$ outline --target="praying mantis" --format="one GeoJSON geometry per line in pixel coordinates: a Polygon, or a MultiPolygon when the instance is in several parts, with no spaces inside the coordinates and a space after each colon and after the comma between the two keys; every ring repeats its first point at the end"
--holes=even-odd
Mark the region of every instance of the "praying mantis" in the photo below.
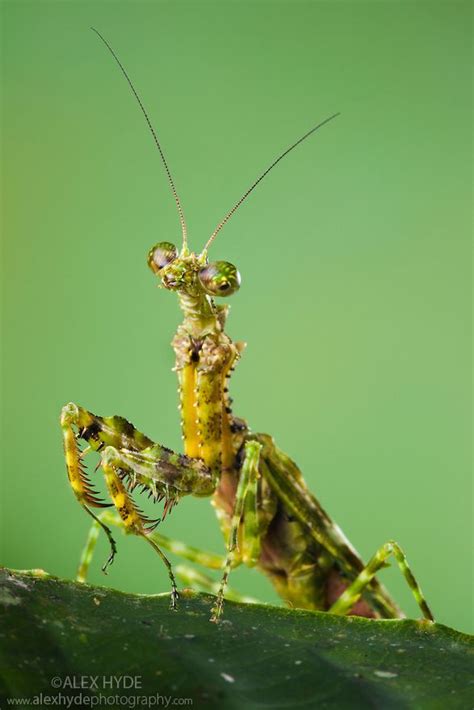
{"type": "MultiPolygon", "coordinates": [[[[183,455],[151,440],[121,416],[98,416],[72,402],[66,405],[60,413],[68,480],[78,501],[93,521],[77,577],[84,582],[99,531],[105,532],[111,549],[103,571],[113,562],[118,548],[109,525],[114,525],[149,542],[168,570],[171,587],[171,607],[176,610],[179,596],[173,568],[163,549],[212,569],[220,569],[222,574],[210,620],[218,622],[223,612],[224,596],[233,597],[227,585],[231,570],[241,564],[255,567],[268,576],[280,597],[293,607],[386,619],[400,618],[404,615],[376,576],[393,555],[425,619],[433,622],[433,615],[399,545],[392,540],[381,546],[366,564],[309,490],[297,465],[278,448],[270,435],[252,432],[246,421],[233,415],[228,388],[230,378],[245,345],[231,340],[224,330],[229,309],[215,300],[231,296],[240,286],[240,274],[234,265],[224,261],[209,261],[208,252],[219,232],[267,174],[291,151],[340,114],[334,114],[317,124],[283,152],[266,169],[221,220],[199,253],[189,250],[186,223],[177,190],[160,143],[143,104],[117,54],[100,32],[92,28],[115,60],[143,114],[163,164],[179,216],[182,236],[181,249],[166,240],[154,245],[148,253],[148,266],[163,288],[176,293],[183,317],[172,342],[176,360],[184,451],[183,455]],[[226,556],[215,555],[158,534],[157,526],[185,494],[211,498],[226,545],[226,556]],[[89,450],[100,453],[100,464],[111,502],[103,502],[94,489],[84,461],[89,450]],[[161,520],[148,518],[136,505],[132,494],[136,489],[165,504],[161,520]]],[[[193,578],[205,586],[209,577],[196,573],[193,578]]]]}

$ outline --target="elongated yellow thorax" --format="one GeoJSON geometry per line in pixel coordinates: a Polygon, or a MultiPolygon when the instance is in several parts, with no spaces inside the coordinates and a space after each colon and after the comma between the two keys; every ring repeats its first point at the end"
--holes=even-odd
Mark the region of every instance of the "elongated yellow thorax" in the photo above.
{"type": "Polygon", "coordinates": [[[222,330],[206,334],[200,338],[192,337],[183,323],[172,343],[176,353],[176,366],[180,387],[180,401],[184,447],[186,455],[201,458],[218,477],[223,470],[228,470],[233,467],[235,454],[231,426],[230,409],[226,383],[234,364],[239,355],[239,349],[222,330]]]}

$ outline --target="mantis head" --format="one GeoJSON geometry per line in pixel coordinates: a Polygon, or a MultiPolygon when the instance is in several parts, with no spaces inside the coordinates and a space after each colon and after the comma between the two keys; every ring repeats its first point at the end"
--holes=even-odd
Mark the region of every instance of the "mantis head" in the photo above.
{"type": "Polygon", "coordinates": [[[148,254],[148,264],[151,269],[160,279],[164,288],[184,293],[194,297],[205,294],[211,297],[224,297],[232,295],[239,289],[241,280],[240,274],[236,267],[229,262],[223,261],[208,262],[206,250],[199,255],[189,253],[184,247],[180,255],[175,245],[169,242],[159,242],[152,247],[148,254]]]}
{"type": "Polygon", "coordinates": [[[164,288],[175,291],[185,296],[197,297],[206,295],[210,297],[219,296],[229,296],[240,287],[240,275],[235,266],[228,262],[222,261],[208,262],[207,255],[208,249],[222,228],[268,173],[290,152],[325,124],[333,120],[340,113],[335,113],[313,127],[277,157],[246,191],[219,223],[209,238],[200,254],[190,253],[187,243],[187,227],[178,193],[159,140],[141,100],[127,72],[112,47],[97,29],[91,28],[101,40],[113,57],[124,77],[142,112],[160,156],[177,209],[182,233],[182,248],[179,254],[177,249],[171,242],[160,242],[154,245],[148,255],[148,264],[154,273],[160,277],[164,288]]]}

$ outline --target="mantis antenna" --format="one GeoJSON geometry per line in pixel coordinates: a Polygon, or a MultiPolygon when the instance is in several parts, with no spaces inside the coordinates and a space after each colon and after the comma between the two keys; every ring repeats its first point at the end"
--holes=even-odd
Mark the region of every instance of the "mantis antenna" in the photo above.
{"type": "Polygon", "coordinates": [[[187,249],[187,228],[182,207],[172,176],[158,138],[143,104],[128,74],[112,47],[97,29],[91,27],[92,31],[98,36],[110,52],[128,83],[133,94],[144,116],[159,153],[167,175],[168,180],[177,208],[182,231],[183,250],[187,249]]]}
{"type": "Polygon", "coordinates": [[[337,112],[315,126],[306,133],[282,153],[274,160],[271,164],[257,179],[219,223],[205,245],[203,253],[207,251],[209,247],[214,240],[218,233],[240,206],[269,172],[289,153],[307,138],[321,127],[340,115],[340,112],[337,112]]]}

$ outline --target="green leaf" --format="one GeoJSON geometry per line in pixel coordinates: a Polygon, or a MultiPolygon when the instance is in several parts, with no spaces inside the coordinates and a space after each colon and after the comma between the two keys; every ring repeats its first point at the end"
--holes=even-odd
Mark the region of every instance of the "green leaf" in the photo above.
{"type": "Polygon", "coordinates": [[[178,612],[169,610],[169,595],[141,596],[60,580],[50,576],[0,569],[0,599],[3,619],[0,651],[2,708],[6,707],[5,698],[33,698],[43,694],[36,706],[54,704],[59,693],[76,704],[70,707],[160,707],[173,706],[223,708],[319,708],[448,709],[472,707],[472,638],[443,626],[414,620],[378,621],[266,606],[226,602],[223,620],[217,625],[209,621],[213,597],[188,591],[181,594],[178,612]]]}

